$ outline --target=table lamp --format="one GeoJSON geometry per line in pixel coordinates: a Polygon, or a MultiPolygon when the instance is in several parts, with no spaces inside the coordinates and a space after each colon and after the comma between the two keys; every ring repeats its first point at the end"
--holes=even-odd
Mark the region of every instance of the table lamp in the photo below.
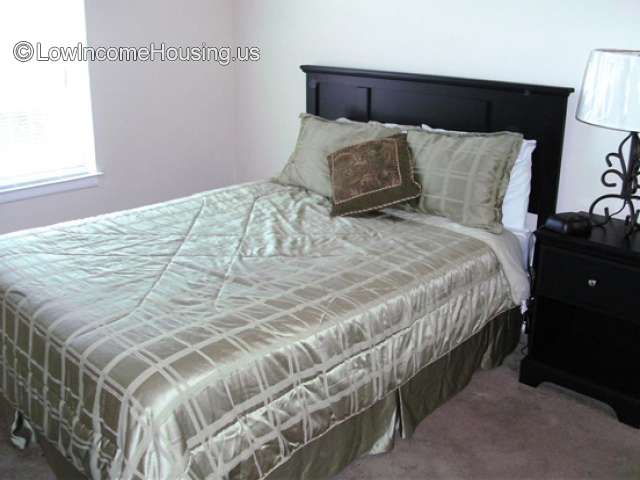
{"type": "Polygon", "coordinates": [[[617,152],[608,154],[606,158],[608,169],[602,174],[601,181],[607,188],[620,188],[620,193],[603,195],[595,200],[589,209],[589,215],[594,226],[601,226],[610,221],[613,216],[626,212],[626,233],[630,235],[639,230],[638,220],[640,213],[640,203],[637,207],[634,202],[640,202],[638,178],[640,171],[640,139],[638,133],[640,129],[640,51],[604,49],[598,49],[591,52],[586,70],[576,116],[579,121],[593,125],[610,129],[630,132],[620,145],[617,152]],[[594,217],[594,211],[598,205],[604,206],[604,217],[594,217]],[[624,153],[629,144],[627,159],[624,153]],[[613,212],[608,206],[615,205],[613,212]]]}

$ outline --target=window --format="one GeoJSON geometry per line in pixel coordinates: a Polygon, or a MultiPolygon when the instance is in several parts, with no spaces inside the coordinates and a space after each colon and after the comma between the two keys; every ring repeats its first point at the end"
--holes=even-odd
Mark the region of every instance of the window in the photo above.
{"type": "Polygon", "coordinates": [[[46,56],[50,48],[74,46],[87,43],[83,0],[66,0],[62,3],[43,0],[22,0],[18,2],[4,2],[0,7],[0,43],[2,47],[0,54],[0,162],[0,202],[4,194],[59,182],[67,182],[97,174],[95,158],[89,84],[88,63],[80,61],[37,61],[36,57],[27,62],[20,62],[14,58],[12,51],[17,42],[26,41],[32,44],[37,56],[39,41],[41,56],[46,56]]]}

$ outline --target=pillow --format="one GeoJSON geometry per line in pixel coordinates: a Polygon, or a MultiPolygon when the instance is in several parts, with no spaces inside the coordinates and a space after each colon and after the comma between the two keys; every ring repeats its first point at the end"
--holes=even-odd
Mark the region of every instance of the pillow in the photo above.
{"type": "MultiPolygon", "coordinates": [[[[532,169],[532,156],[538,143],[534,140],[524,140],[521,148],[510,175],[510,179],[504,199],[502,210],[502,224],[509,230],[516,232],[528,230],[527,223],[527,219],[531,187],[532,169]]],[[[466,132],[450,131],[434,128],[423,124],[422,127],[425,130],[438,132],[461,133],[466,132]]]]}
{"type": "Polygon", "coordinates": [[[529,209],[529,202],[531,189],[532,171],[532,155],[538,143],[534,140],[524,140],[523,144],[510,175],[510,179],[503,203],[502,211],[503,217],[502,222],[505,227],[512,231],[527,231],[527,217],[529,209]]]}
{"type": "Polygon", "coordinates": [[[390,136],[390,130],[380,125],[372,125],[367,123],[330,121],[310,114],[300,114],[301,124],[297,143],[293,153],[276,181],[285,184],[303,187],[326,197],[331,197],[331,185],[329,177],[329,169],[326,156],[339,149],[362,142],[379,139],[390,136]]]}
{"type": "Polygon", "coordinates": [[[488,133],[456,133],[421,131],[409,131],[408,142],[413,152],[418,180],[422,185],[423,191],[418,203],[418,209],[423,212],[444,216],[464,225],[483,229],[496,233],[502,233],[502,206],[508,185],[511,171],[521,147],[523,139],[522,135],[510,132],[488,133]]]}
{"type": "Polygon", "coordinates": [[[370,121],[369,123],[383,126],[388,129],[398,130],[403,133],[407,133],[413,130],[421,130],[421,126],[407,125],[398,124],[392,123],[385,123],[381,124],[380,122],[370,121]]]}
{"type": "Polygon", "coordinates": [[[333,194],[331,215],[351,215],[376,210],[420,197],[421,188],[414,178],[412,157],[407,141],[407,134],[398,134],[384,139],[369,141],[341,149],[328,156],[328,162],[333,194]]]}
{"type": "MultiPolygon", "coordinates": [[[[425,127],[425,125],[421,126],[409,125],[404,125],[392,123],[383,123],[375,121],[369,121],[368,124],[373,125],[379,126],[383,126],[388,129],[392,129],[401,133],[406,133],[411,130],[420,130],[425,127]]],[[[358,123],[362,124],[364,122],[359,122],[343,117],[336,119],[337,122],[343,123],[358,124],[358,123]]]]}

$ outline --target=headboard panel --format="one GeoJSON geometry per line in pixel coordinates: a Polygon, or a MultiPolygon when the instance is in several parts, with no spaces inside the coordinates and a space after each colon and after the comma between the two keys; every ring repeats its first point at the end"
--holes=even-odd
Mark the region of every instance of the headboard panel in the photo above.
{"type": "Polygon", "coordinates": [[[480,80],[316,66],[301,66],[307,76],[307,112],[330,119],[345,117],[359,121],[375,120],[380,122],[413,125],[427,124],[434,127],[453,130],[487,132],[506,130],[520,132],[528,139],[535,139],[539,143],[533,158],[533,175],[529,211],[538,215],[539,225],[555,211],[557,198],[568,96],[575,90],[566,88],[480,80]]]}

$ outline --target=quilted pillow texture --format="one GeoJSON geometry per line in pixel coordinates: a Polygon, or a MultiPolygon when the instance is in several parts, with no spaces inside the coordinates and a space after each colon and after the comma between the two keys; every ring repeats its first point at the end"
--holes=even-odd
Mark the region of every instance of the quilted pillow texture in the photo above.
{"type": "Polygon", "coordinates": [[[502,233],[502,205],[508,185],[511,171],[522,146],[523,138],[521,134],[510,132],[486,133],[470,133],[466,134],[422,131],[408,131],[408,142],[414,156],[416,167],[416,176],[423,188],[418,204],[418,209],[423,212],[447,217],[461,224],[498,233],[502,233]]]}
{"type": "Polygon", "coordinates": [[[276,179],[280,183],[302,187],[327,197],[331,197],[332,193],[327,156],[338,150],[355,144],[390,136],[393,132],[381,125],[373,125],[365,123],[350,123],[327,120],[310,114],[301,114],[301,124],[298,139],[293,153],[281,173],[276,179]]]}

